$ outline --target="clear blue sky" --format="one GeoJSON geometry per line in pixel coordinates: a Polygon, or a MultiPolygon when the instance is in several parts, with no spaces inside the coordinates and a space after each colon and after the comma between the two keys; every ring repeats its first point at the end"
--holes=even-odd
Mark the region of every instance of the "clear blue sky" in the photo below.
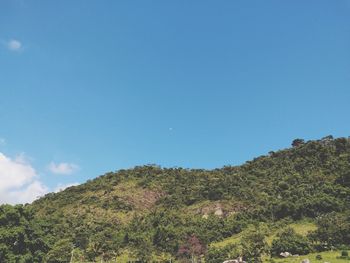
{"type": "Polygon", "coordinates": [[[0,5],[0,134],[1,141],[0,152],[12,158],[24,152],[43,183],[52,189],[59,183],[81,182],[113,170],[153,163],[168,167],[211,168],[238,164],[269,151],[288,147],[294,138],[315,139],[331,134],[337,137],[350,135],[350,0],[329,1],[318,0],[310,1],[212,1],[111,1],[49,1],[1,0],[0,5]],[[57,166],[61,163],[75,164],[80,167],[68,175],[58,175],[51,172],[47,165],[53,162],[57,166]]]}

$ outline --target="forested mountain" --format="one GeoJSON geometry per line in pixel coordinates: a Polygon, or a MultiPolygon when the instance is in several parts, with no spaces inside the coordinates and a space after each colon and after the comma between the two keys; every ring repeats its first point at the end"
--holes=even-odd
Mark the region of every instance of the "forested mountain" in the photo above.
{"type": "Polygon", "coordinates": [[[14,206],[4,205],[0,206],[0,262],[68,262],[72,260],[78,262],[115,259],[148,261],[153,260],[204,260],[208,262],[217,262],[240,255],[250,262],[259,262],[261,254],[270,254],[274,257],[287,250],[300,254],[350,245],[350,140],[346,138],[333,139],[330,135],[320,140],[304,142],[300,139],[293,140],[292,148],[271,152],[267,155],[259,157],[240,166],[228,166],[213,170],[174,168],[164,168],[154,165],[149,165],[111,172],[78,186],[74,186],[58,193],[50,193],[31,204],[14,206]],[[303,220],[311,222],[317,226],[314,230],[304,235],[299,234],[287,225],[303,220]],[[240,233],[245,233],[240,244],[231,244],[219,248],[211,245],[240,233]],[[273,231],[277,231],[273,241],[268,244],[265,237],[273,231]]]}

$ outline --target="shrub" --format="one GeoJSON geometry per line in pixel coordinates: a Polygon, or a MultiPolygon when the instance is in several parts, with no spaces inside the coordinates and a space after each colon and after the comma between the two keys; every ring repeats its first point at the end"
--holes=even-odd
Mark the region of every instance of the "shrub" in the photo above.
{"type": "Polygon", "coordinates": [[[316,256],[316,260],[322,260],[322,256],[319,254],[317,255],[316,256]]]}
{"type": "Polygon", "coordinates": [[[282,232],[278,235],[278,238],[273,240],[272,244],[271,251],[272,256],[277,256],[282,252],[289,252],[293,254],[298,254],[305,255],[311,252],[312,248],[309,240],[305,237],[296,233],[292,228],[288,228],[282,232]]]}
{"type": "Polygon", "coordinates": [[[251,231],[242,237],[241,242],[242,249],[242,253],[244,257],[248,263],[261,263],[262,261],[262,255],[268,252],[268,246],[265,240],[266,235],[263,231],[259,229],[255,229],[254,231],[251,231]]]}
{"type": "Polygon", "coordinates": [[[341,257],[348,257],[349,256],[348,251],[344,250],[342,251],[341,252],[341,257]]]}
{"type": "Polygon", "coordinates": [[[205,256],[205,262],[210,263],[221,263],[228,259],[237,258],[240,254],[238,250],[236,245],[231,245],[227,245],[226,246],[221,248],[211,247],[208,250],[205,256]]]}

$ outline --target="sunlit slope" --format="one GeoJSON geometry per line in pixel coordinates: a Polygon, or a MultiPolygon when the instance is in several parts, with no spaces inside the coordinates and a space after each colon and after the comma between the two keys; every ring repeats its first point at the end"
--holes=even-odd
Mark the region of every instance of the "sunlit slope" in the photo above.
{"type": "MultiPolygon", "coordinates": [[[[111,172],[80,185],[71,187],[61,192],[48,194],[28,206],[34,213],[34,220],[49,246],[62,239],[69,239],[83,251],[101,241],[106,253],[113,248],[121,253],[129,253],[135,256],[135,251],[148,251],[153,255],[169,255],[176,256],[180,245],[191,235],[195,235],[207,246],[225,246],[226,244],[239,242],[240,238],[252,225],[265,224],[269,231],[267,242],[271,243],[278,230],[275,226],[285,221],[298,233],[304,235],[315,229],[314,222],[319,216],[333,212],[341,214],[350,211],[350,142],[348,138],[335,139],[328,137],[320,140],[305,142],[299,140],[293,143],[293,147],[264,155],[247,162],[240,166],[227,166],[214,170],[174,168],[162,168],[156,165],[139,166],[134,168],[111,172]]],[[[96,251],[96,256],[103,252],[96,251]]]]}

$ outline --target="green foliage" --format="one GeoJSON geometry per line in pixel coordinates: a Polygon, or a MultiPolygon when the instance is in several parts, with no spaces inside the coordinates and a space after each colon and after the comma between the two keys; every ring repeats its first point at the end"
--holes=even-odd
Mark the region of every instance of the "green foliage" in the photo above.
{"type": "Polygon", "coordinates": [[[20,205],[13,206],[7,205],[0,205],[0,262],[41,262],[45,254],[48,250],[48,247],[34,227],[31,222],[33,215],[28,207],[20,205]]]}
{"type": "Polygon", "coordinates": [[[339,256],[341,251],[335,250],[331,251],[328,251],[313,253],[306,255],[302,257],[298,257],[278,258],[269,258],[265,258],[264,262],[269,263],[267,262],[274,263],[299,263],[304,259],[308,258],[312,262],[317,262],[322,263],[326,262],[337,263],[349,263],[348,259],[342,258],[339,256]],[[323,258],[319,262],[316,258],[317,255],[319,255],[323,258]]]}
{"type": "Polygon", "coordinates": [[[349,255],[348,251],[347,250],[343,250],[342,252],[341,250],[341,257],[348,257],[349,255]]]}
{"type": "Polygon", "coordinates": [[[312,251],[312,247],[309,240],[305,237],[296,233],[292,228],[287,228],[282,232],[278,234],[278,238],[273,240],[271,248],[271,254],[274,256],[279,256],[280,253],[284,252],[288,252],[294,254],[306,255],[312,251]]]}
{"type": "MultiPolygon", "coordinates": [[[[240,166],[226,166],[222,168],[210,170],[198,169],[164,168],[154,165],[138,166],[132,169],[111,172],[78,186],[71,187],[59,193],[50,193],[27,207],[0,206],[0,262],[22,260],[30,262],[41,262],[46,253],[52,259],[62,249],[73,244],[78,257],[87,260],[109,260],[126,251],[136,259],[149,260],[156,254],[178,256],[179,249],[186,244],[189,236],[196,236],[204,247],[209,247],[205,257],[208,262],[217,262],[232,255],[228,248],[210,248],[209,244],[220,241],[239,233],[246,233],[248,225],[263,222],[271,224],[288,219],[292,221],[307,218],[318,223],[318,229],[308,237],[319,250],[350,244],[349,228],[350,178],[350,141],[346,138],[334,139],[328,136],[318,141],[295,140],[292,148],[273,152],[266,156],[261,156],[240,166]]],[[[259,262],[261,254],[266,252],[266,244],[261,239],[264,233],[259,232],[246,236],[241,246],[251,262],[259,262]]],[[[301,251],[301,247],[308,250],[308,240],[293,233],[290,237],[279,236],[273,245],[273,250],[301,251]],[[287,250],[286,239],[290,244],[287,250]]]]}
{"type": "Polygon", "coordinates": [[[265,240],[266,234],[262,231],[260,229],[256,229],[254,230],[249,232],[245,235],[243,236],[241,241],[242,251],[243,256],[246,261],[250,263],[261,263],[262,261],[262,256],[268,252],[269,248],[265,240]]]}
{"type": "Polygon", "coordinates": [[[71,241],[68,239],[64,239],[57,241],[47,255],[46,260],[49,263],[65,263],[69,262],[72,256],[73,249],[73,245],[71,241]]]}
{"type": "Polygon", "coordinates": [[[324,250],[331,249],[335,247],[339,248],[343,245],[350,245],[350,214],[345,214],[329,213],[331,214],[324,215],[318,218],[317,223],[318,227],[316,231],[313,232],[309,235],[312,240],[319,246],[320,250],[324,250]]]}
{"type": "Polygon", "coordinates": [[[240,254],[237,245],[226,245],[228,246],[220,247],[209,247],[205,257],[205,262],[212,263],[221,263],[225,261],[226,260],[237,258],[238,258],[240,254]]]}

